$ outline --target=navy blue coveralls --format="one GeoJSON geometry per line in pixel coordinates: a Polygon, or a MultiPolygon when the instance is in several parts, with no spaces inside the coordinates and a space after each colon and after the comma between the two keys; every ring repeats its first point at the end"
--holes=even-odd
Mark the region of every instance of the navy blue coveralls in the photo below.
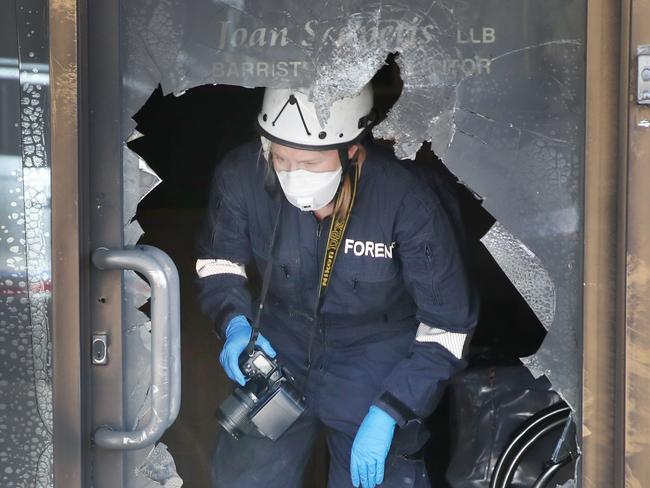
{"type": "Polygon", "coordinates": [[[275,245],[271,281],[260,329],[278,353],[279,360],[302,382],[305,378],[308,343],[313,329],[314,334],[309,375],[305,391],[308,410],[277,442],[251,436],[237,440],[223,433],[219,437],[213,460],[213,487],[298,487],[318,430],[324,426],[330,455],[329,487],[352,487],[349,471],[350,449],[357,430],[372,403],[390,413],[399,422],[386,464],[384,487],[429,486],[423,461],[402,456],[400,433],[434,411],[446,380],[465,365],[460,352],[477,321],[478,299],[467,273],[453,225],[437,194],[426,181],[388,151],[369,143],[357,195],[319,316],[314,320],[314,310],[331,217],[319,222],[311,212],[302,212],[283,197],[274,199],[268,191],[269,169],[257,143],[249,143],[230,152],[214,173],[204,236],[200,242],[201,262],[220,263],[198,278],[201,308],[214,321],[216,334],[223,338],[226,326],[233,317],[241,314],[253,321],[255,308],[245,273],[236,271],[238,265],[253,267],[262,276],[268,259],[272,228],[279,204],[283,206],[275,245]]]}

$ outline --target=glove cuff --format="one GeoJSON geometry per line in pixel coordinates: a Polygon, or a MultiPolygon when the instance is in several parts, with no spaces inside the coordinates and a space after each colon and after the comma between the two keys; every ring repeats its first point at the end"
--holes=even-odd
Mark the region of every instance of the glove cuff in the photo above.
{"type": "Polygon", "coordinates": [[[376,405],[372,405],[369,409],[369,414],[375,419],[383,424],[387,427],[396,427],[397,422],[391,415],[376,405]]]}
{"type": "Polygon", "coordinates": [[[392,418],[396,420],[398,426],[402,427],[411,420],[418,418],[415,412],[413,412],[410,408],[389,392],[383,392],[375,401],[372,405],[389,414],[392,418]]]}
{"type": "Polygon", "coordinates": [[[251,327],[246,317],[242,315],[237,315],[231,319],[226,328],[225,335],[227,340],[232,334],[242,330],[243,329],[248,329],[250,332],[251,327]]]}

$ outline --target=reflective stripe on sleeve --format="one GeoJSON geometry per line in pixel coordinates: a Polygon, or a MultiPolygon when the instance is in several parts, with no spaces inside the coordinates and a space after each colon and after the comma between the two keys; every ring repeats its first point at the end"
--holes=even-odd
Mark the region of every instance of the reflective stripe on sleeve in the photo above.
{"type": "Polygon", "coordinates": [[[235,274],[247,278],[247,277],[244,265],[239,264],[234,262],[222,259],[198,259],[196,262],[196,271],[199,277],[203,278],[209,276],[223,274],[235,274]]]}
{"type": "Polygon", "coordinates": [[[421,342],[432,342],[440,344],[453,354],[457,358],[461,360],[467,335],[468,334],[447,331],[442,329],[431,327],[421,322],[416,333],[416,341],[421,342]]]}

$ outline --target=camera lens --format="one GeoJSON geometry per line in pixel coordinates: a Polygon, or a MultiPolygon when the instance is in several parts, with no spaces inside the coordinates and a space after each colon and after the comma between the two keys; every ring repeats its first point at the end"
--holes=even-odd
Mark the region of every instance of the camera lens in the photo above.
{"type": "Polygon", "coordinates": [[[238,439],[244,433],[246,424],[248,423],[248,413],[250,410],[246,404],[238,401],[232,396],[230,396],[220,405],[216,412],[217,420],[226,431],[238,439]]]}
{"type": "Polygon", "coordinates": [[[237,438],[248,432],[251,426],[250,424],[249,415],[258,400],[256,396],[252,392],[237,388],[218,408],[215,414],[220,425],[229,433],[237,438]]]}

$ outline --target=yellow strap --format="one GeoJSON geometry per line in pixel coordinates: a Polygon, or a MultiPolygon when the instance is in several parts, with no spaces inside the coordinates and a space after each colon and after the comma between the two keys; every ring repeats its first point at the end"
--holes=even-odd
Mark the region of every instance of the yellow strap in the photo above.
{"type": "MultiPolygon", "coordinates": [[[[319,290],[319,297],[323,294],[325,289],[329,283],[334,263],[338,254],[354,203],[358,184],[360,176],[360,168],[359,164],[355,164],[354,171],[354,176],[352,179],[352,192],[350,205],[344,217],[340,218],[335,214],[332,219],[324,258],[319,290]]],[[[340,197],[340,193],[337,199],[337,204],[340,197]]]]}

